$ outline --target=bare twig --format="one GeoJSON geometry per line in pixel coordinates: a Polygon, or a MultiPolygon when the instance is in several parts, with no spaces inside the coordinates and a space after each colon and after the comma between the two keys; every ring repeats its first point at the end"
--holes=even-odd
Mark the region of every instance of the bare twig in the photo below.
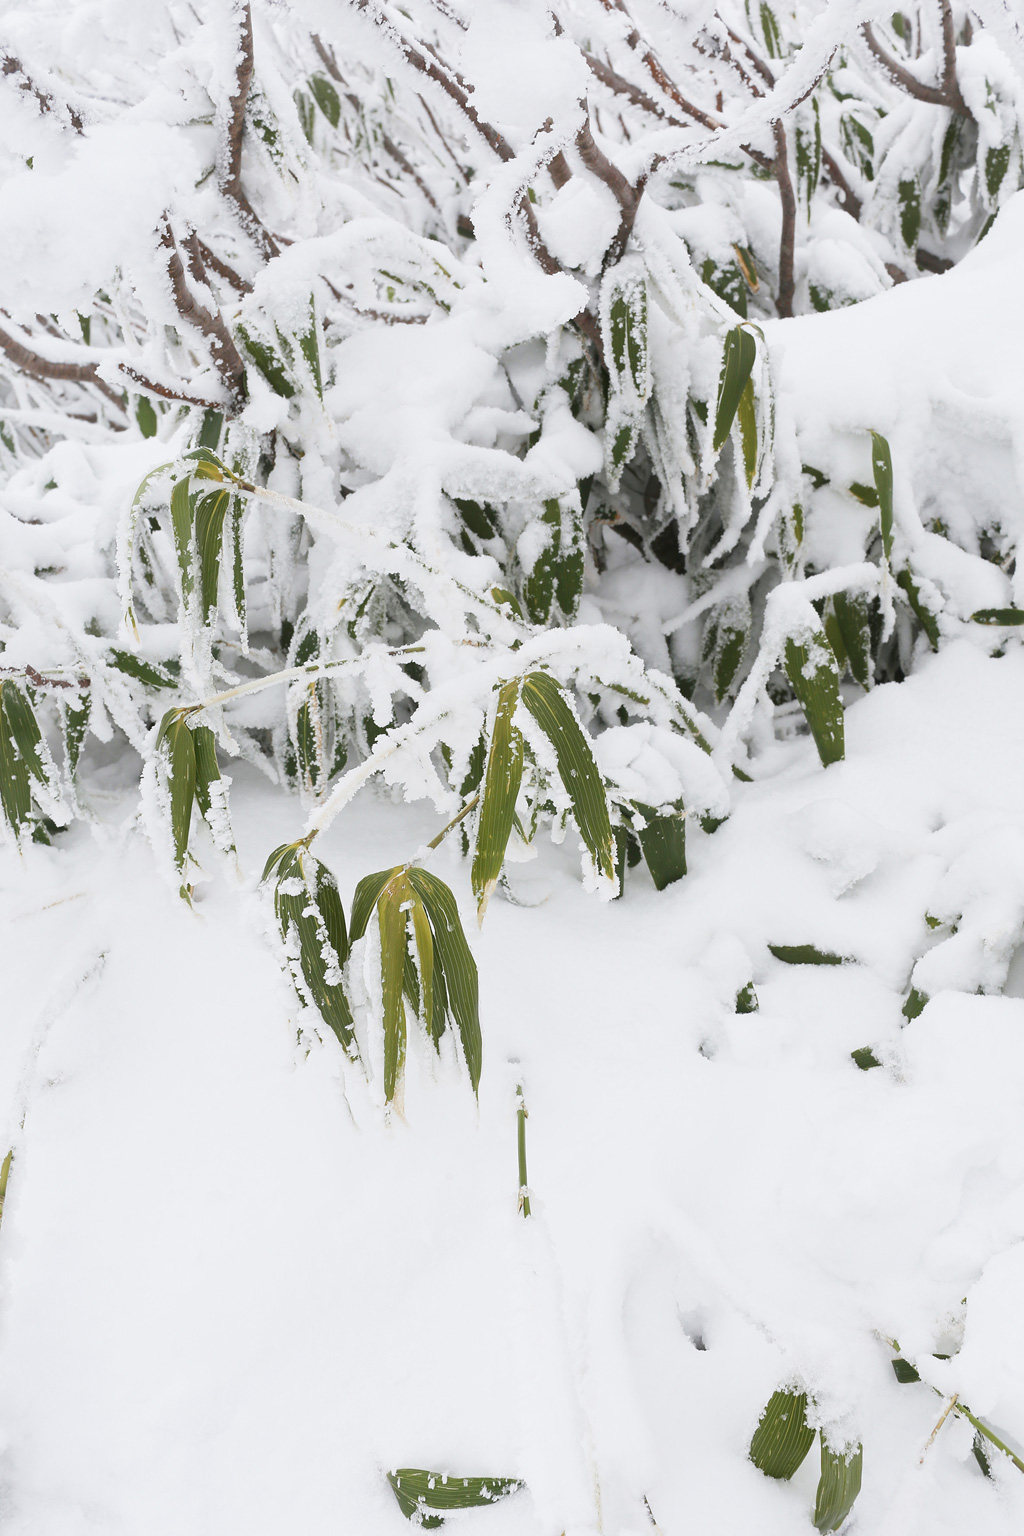
{"type": "MultiPolygon", "coordinates": [[[[949,7],[945,5],[943,19],[944,41],[944,71],[943,84],[938,87],[926,85],[887,52],[878,41],[869,22],[864,24],[862,32],[869,48],[891,79],[914,98],[932,104],[945,107],[963,116],[971,115],[960,92],[955,73],[955,47],[950,52],[946,47],[946,15],[949,7]]],[[[951,30],[952,24],[950,16],[949,25],[951,30]]]]}
{"type": "Polygon", "coordinates": [[[611,266],[621,259],[633,227],[647,178],[642,177],[634,187],[600,149],[594,140],[588,117],[585,117],[576,139],[577,148],[584,165],[606,185],[615,197],[620,209],[620,220],[618,228],[605,254],[604,266],[611,266]]]}
{"type": "Polygon", "coordinates": [[[0,348],[15,366],[28,375],[37,379],[71,382],[89,385],[99,390],[109,401],[123,411],[124,404],[121,398],[98,374],[97,363],[62,363],[50,361],[27,348],[0,328],[0,348]]]}
{"type": "Polygon", "coordinates": [[[853,190],[834,156],[823,146],[822,151],[822,160],[830,180],[837,190],[843,209],[859,222],[862,212],[862,201],[853,190]]]}
{"type": "MultiPolygon", "coordinates": [[[[169,252],[167,268],[176,307],[181,318],[200,332],[208,343],[212,361],[228,395],[231,410],[239,411],[245,400],[245,367],[219,310],[214,313],[198,302],[186,280],[184,268],[169,224],[165,216],[160,233],[160,242],[169,252]]],[[[182,242],[189,264],[189,272],[195,282],[203,285],[210,291],[196,233],[192,231],[182,242]]]]}
{"type": "Polygon", "coordinates": [[[4,50],[0,55],[0,71],[4,76],[16,78],[18,88],[35,99],[42,113],[57,115],[61,107],[66,111],[72,127],[80,135],[83,131],[82,121],[76,110],[66,103],[57,103],[52,95],[42,90],[27,73],[18,58],[4,50]]]}
{"type": "Polygon", "coordinates": [[[253,292],[252,285],[225,262],[204,242],[200,240],[198,248],[205,266],[225,281],[239,293],[246,294],[253,292]]]}
{"type": "Polygon", "coordinates": [[[190,394],[159,381],[153,380],[130,365],[122,362],[119,366],[119,371],[136,384],[143,392],[153,394],[161,398],[185,403],[220,412],[224,411],[224,400],[216,401],[190,394]]]}
{"type": "Polygon", "coordinates": [[[794,289],[794,257],[796,214],[796,200],[790,170],[785,125],[781,119],[774,123],[774,134],[776,153],[774,165],[775,175],[779,188],[782,213],[782,225],[779,262],[779,280],[776,304],[779,316],[785,318],[792,317],[794,289]]]}
{"type": "Polygon", "coordinates": [[[241,179],[241,164],[246,105],[253,74],[253,44],[251,8],[247,0],[242,9],[239,36],[239,60],[236,71],[236,89],[229,101],[229,117],[226,135],[226,156],[220,183],[221,192],[233,203],[242,225],[267,260],[280,252],[277,244],[258,218],[243,189],[241,179]]]}

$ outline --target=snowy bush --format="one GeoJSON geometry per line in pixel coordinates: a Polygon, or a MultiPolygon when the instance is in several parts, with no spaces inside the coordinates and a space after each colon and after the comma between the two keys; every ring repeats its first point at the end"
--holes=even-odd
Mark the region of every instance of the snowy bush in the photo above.
{"type": "MultiPolygon", "coordinates": [[[[1022,369],[981,295],[1014,286],[1024,230],[1024,37],[1001,0],[924,0],[894,14],[872,0],[711,6],[696,0],[485,0],[360,1],[49,2],[5,7],[0,420],[0,802],[10,844],[50,843],[76,819],[103,823],[103,783],[133,777],[156,864],[190,905],[217,870],[238,871],[227,764],[239,760],[290,797],[295,836],[264,854],[265,908],[297,998],[304,1049],[337,1050],[400,1115],[411,1030],[456,1053],[475,1093],[486,1053],[475,962],[453,891],[426,863],[447,836],[461,849],[479,920],[544,834],[578,841],[585,889],[613,899],[643,861],[660,892],[686,875],[687,831],[710,869],[739,788],[769,772],[779,744],[808,733],[824,770],[845,759],[845,707],[951,645],[1001,655],[1024,618],[1018,568],[1022,369]],[[348,909],[318,841],[370,780],[437,811],[438,835],[388,868],[363,873],[348,909]]],[[[839,1529],[861,1488],[861,1439],[793,1369],[768,1401],[749,1454],[769,1476],[791,1478],[820,1428],[817,1529],[839,1529]]],[[[1014,945],[967,939],[969,894],[927,919],[948,943],[919,956],[900,997],[909,1020],[944,988],[1000,990],[1014,945]]],[[[518,1478],[463,1478],[461,1491],[404,1467],[391,1484],[405,1515],[483,1505],[516,1492],[518,1478]]],[[[782,964],[843,964],[848,951],[780,930],[769,950],[782,964]]],[[[731,1009],[758,1008],[751,966],[728,964],[731,1009]]],[[[979,1466],[1007,1447],[991,1427],[957,1403],[975,1429],[979,1466]]],[[[856,1064],[879,1066],[867,1023],[856,1064]]],[[[520,1184],[525,1192],[525,1116],[520,1108],[520,1184]]]]}

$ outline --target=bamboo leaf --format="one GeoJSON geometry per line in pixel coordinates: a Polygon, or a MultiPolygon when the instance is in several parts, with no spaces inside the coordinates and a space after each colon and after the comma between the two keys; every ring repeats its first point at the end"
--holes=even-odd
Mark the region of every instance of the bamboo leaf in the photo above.
{"type": "Polygon", "coordinates": [[[750,1458],[761,1471],[774,1478],[787,1480],[791,1478],[804,1460],[813,1442],[815,1433],[806,1423],[807,1394],[777,1390],[770,1399],[752,1438],[749,1452],[750,1458]]]}
{"type": "Polygon", "coordinates": [[[844,957],[831,952],[821,951],[811,944],[795,945],[781,945],[769,943],[767,947],[773,956],[784,963],[794,965],[840,965],[844,963],[844,957]]]}
{"type": "Polygon", "coordinates": [[[740,396],[738,410],[745,475],[748,488],[752,487],[756,473],[758,440],[755,399],[752,380],[748,377],[740,396]]]}
{"type": "Polygon", "coordinates": [[[417,1518],[424,1528],[435,1528],[443,1524],[442,1516],[429,1511],[453,1511],[487,1506],[510,1495],[524,1486],[521,1480],[512,1478],[476,1477],[465,1478],[413,1468],[400,1468],[386,1475],[402,1513],[409,1519],[417,1518]]]}
{"type": "Polygon", "coordinates": [[[13,1159],[13,1148],[7,1152],[0,1170],[0,1218],[1,1220],[6,1197],[9,1177],[13,1159]]]}
{"type": "Polygon", "coordinates": [[[301,844],[286,844],[272,852],[262,877],[265,881],[276,867],[278,871],[273,903],[301,1001],[308,1000],[297,983],[300,975],[309,999],[349,1056],[356,1056],[352,1011],[341,981],[341,968],[348,957],[349,947],[341,901],[333,874],[301,844]],[[289,937],[293,929],[298,939],[298,956],[289,937]]]}
{"type": "Polygon", "coordinates": [[[865,690],[870,686],[871,676],[870,634],[867,605],[862,597],[840,592],[834,595],[832,601],[833,613],[846,656],[850,671],[855,681],[865,690]]]}
{"type": "Polygon", "coordinates": [[[912,1363],[900,1357],[895,1357],[891,1363],[897,1381],[901,1384],[920,1382],[920,1374],[912,1363]]]}
{"type": "Polygon", "coordinates": [[[933,652],[937,652],[939,648],[940,633],[935,613],[924,604],[917,586],[909,569],[903,568],[896,577],[897,585],[906,595],[911,608],[925,632],[933,652]]]}
{"type": "Polygon", "coordinates": [[[166,734],[169,761],[168,772],[170,787],[172,829],[176,863],[179,871],[183,873],[187,854],[196,779],[196,762],[193,735],[186,720],[180,716],[168,726],[166,734]]]}
{"type": "Polygon", "coordinates": [[[381,948],[381,969],[384,1031],[384,1089],[386,1102],[391,1103],[395,1097],[404,1067],[406,1044],[406,1019],[403,998],[403,985],[407,946],[407,919],[403,906],[411,896],[408,876],[401,869],[384,885],[377,902],[377,909],[381,948]]]}
{"type": "Polygon", "coordinates": [[[31,813],[31,798],[27,767],[17,749],[8,714],[8,700],[17,690],[12,682],[0,682],[0,804],[4,817],[16,837],[31,813]]]}
{"type": "Polygon", "coordinates": [[[893,532],[893,473],[890,447],[887,438],[872,430],[872,465],[880,515],[880,529],[886,561],[891,561],[893,532]]]}
{"type": "Polygon", "coordinates": [[[48,785],[49,777],[40,752],[42,737],[31,703],[18,686],[8,680],[3,686],[3,709],[7,716],[15,745],[28,773],[41,785],[48,785]]]}
{"type": "Polygon", "coordinates": [[[660,814],[651,807],[636,802],[636,808],[647,824],[645,828],[634,827],[634,831],[655,885],[659,891],[686,875],[685,842],[685,822],[683,816],[677,812],[669,814],[660,814]]]}
{"type": "Polygon", "coordinates": [[[170,508],[173,536],[178,559],[183,601],[187,604],[193,590],[192,529],[192,518],[193,504],[190,495],[190,479],[182,478],[174,484],[170,499],[170,508]]]}
{"type": "MultiPolygon", "coordinates": [[[[191,475],[195,478],[213,480],[219,483],[233,478],[227,466],[211,447],[202,445],[182,455],[182,461],[191,464],[191,475]]],[[[207,412],[204,417],[203,436],[207,429],[207,417],[211,414],[207,412]]]]}
{"type": "Polygon", "coordinates": [[[340,115],[340,101],[336,88],[327,77],[318,74],[311,77],[309,81],[310,90],[318,106],[333,128],[338,126],[340,115]]]}
{"type": "Polygon", "coordinates": [[[839,687],[838,665],[822,628],[808,635],[808,644],[788,638],[784,650],[784,664],[786,673],[803,710],[822,763],[826,766],[843,759],[845,750],[844,719],[839,687]]]}
{"type": "Polygon", "coordinates": [[[499,694],[477,827],[476,845],[472,869],[472,888],[477,901],[478,922],[482,924],[488,903],[499,877],[513,823],[516,802],[522,781],[524,748],[522,735],[512,724],[519,698],[520,679],[513,679],[503,685],[499,694]]]}
{"type": "Polygon", "coordinates": [[[974,623],[989,625],[1012,626],[1024,624],[1024,609],[1012,608],[979,609],[971,615],[971,619],[974,623]]]}
{"type": "Polygon", "coordinates": [[[88,699],[83,700],[80,695],[77,702],[67,699],[61,702],[61,724],[63,733],[66,771],[70,779],[75,775],[90,716],[88,699]]]}
{"type": "Polygon", "coordinates": [[[713,446],[716,453],[722,448],[728,436],[739,407],[742,394],[750,378],[756,356],[756,343],[752,333],[738,325],[727,333],[716,411],[713,446]]]}
{"type": "Polygon", "coordinates": [[[570,706],[564,691],[550,674],[537,672],[526,675],[522,684],[522,700],[554,748],[560,777],[571,802],[578,829],[597,869],[609,879],[614,880],[614,848],[607,799],[601,777],[588,740],[570,706]]]}
{"type": "Polygon", "coordinates": [[[208,624],[217,607],[219,576],[222,552],[224,520],[230,498],[228,490],[219,490],[197,498],[195,508],[195,530],[200,576],[201,618],[208,624]]]}
{"type": "Polygon", "coordinates": [[[474,1092],[478,1090],[482,1061],[482,1046],[479,1019],[479,987],[477,969],[466,939],[453,894],[443,882],[428,871],[416,867],[409,869],[409,882],[422,901],[431,925],[434,945],[435,977],[439,968],[442,972],[448,1007],[457,1027],[474,1092]]]}
{"type": "Polygon", "coordinates": [[[352,905],[350,930],[351,942],[355,942],[363,936],[370,917],[384,888],[392,877],[401,871],[402,866],[397,866],[390,869],[371,874],[360,880],[355,891],[352,905]]]}
{"type": "Polygon", "coordinates": [[[422,1000],[420,1009],[427,1031],[436,1043],[440,1036],[440,1028],[435,1033],[433,975],[434,965],[433,941],[429,921],[421,899],[413,894],[411,913],[413,932],[419,964],[420,991],[422,1000]]]}
{"type": "Polygon", "coordinates": [[[167,671],[161,670],[131,653],[112,647],[108,654],[110,664],[123,674],[143,683],[149,687],[160,689],[178,687],[178,679],[167,671]]]}
{"type": "Polygon", "coordinates": [[[860,1070],[867,1071],[882,1065],[869,1047],[857,1048],[851,1052],[851,1058],[860,1070]]]}
{"type": "Polygon", "coordinates": [[[862,1446],[858,1445],[849,1457],[833,1452],[822,1436],[821,1441],[821,1473],[817,1491],[814,1518],[814,1524],[818,1531],[824,1533],[837,1531],[849,1513],[861,1489],[863,1458],[862,1446]]]}
{"type": "Polygon", "coordinates": [[[759,1003],[752,980],[737,992],[735,1003],[735,1013],[740,1014],[747,1014],[759,1011],[759,1003]]]}

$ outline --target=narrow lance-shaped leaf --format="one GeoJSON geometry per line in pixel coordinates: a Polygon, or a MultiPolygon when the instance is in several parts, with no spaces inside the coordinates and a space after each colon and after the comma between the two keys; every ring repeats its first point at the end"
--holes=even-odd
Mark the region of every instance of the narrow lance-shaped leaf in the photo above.
{"type": "Polygon", "coordinates": [[[876,493],[878,497],[880,530],[886,560],[891,562],[893,534],[893,473],[890,447],[887,438],[872,430],[872,463],[876,493]]]}
{"type": "Polygon", "coordinates": [[[844,719],[839,687],[838,666],[823,629],[819,628],[807,636],[805,642],[787,638],[784,651],[784,665],[787,676],[802,707],[823,766],[843,759],[845,750],[844,719]]]}
{"type": "Polygon", "coordinates": [[[169,761],[168,770],[171,804],[171,819],[176,863],[179,870],[183,872],[187,855],[193,802],[195,794],[196,764],[193,734],[184,718],[179,716],[169,724],[166,733],[169,761]]]}
{"type": "Polygon", "coordinates": [[[187,604],[193,589],[192,538],[192,499],[190,495],[190,479],[181,477],[175,484],[171,492],[170,507],[173,534],[178,560],[183,600],[187,604]]]}
{"type": "Polygon", "coordinates": [[[570,800],[579,831],[597,869],[610,880],[614,880],[614,848],[607,799],[601,777],[589,743],[560,686],[550,674],[537,672],[526,675],[522,685],[522,700],[554,747],[559,774],[570,800]]]}
{"type": "Polygon", "coordinates": [[[861,1489],[863,1458],[862,1446],[858,1445],[849,1457],[832,1451],[822,1435],[821,1442],[821,1472],[817,1490],[814,1517],[814,1524],[818,1531],[824,1533],[837,1531],[848,1515],[861,1489]]]}
{"type": "Polygon", "coordinates": [[[519,699],[520,679],[514,679],[505,683],[500,690],[492,733],[477,829],[476,846],[472,869],[472,888],[477,901],[478,922],[482,924],[488,903],[500,875],[513,823],[516,802],[522,782],[524,749],[522,735],[512,722],[519,699]]]}
{"type": "Polygon", "coordinates": [[[0,801],[5,819],[16,836],[31,813],[31,799],[27,766],[17,749],[8,714],[9,698],[18,691],[12,682],[0,682],[0,801]]]}
{"type": "Polygon", "coordinates": [[[749,330],[736,326],[727,333],[716,411],[713,444],[715,452],[719,451],[726,441],[740,405],[741,396],[750,378],[756,356],[756,342],[749,330]]]}
{"type": "Polygon", "coordinates": [[[870,686],[871,676],[870,634],[867,605],[862,597],[839,592],[832,599],[834,617],[842,640],[850,670],[855,680],[865,690],[870,686]]]}
{"type": "Polygon", "coordinates": [[[647,823],[644,828],[635,828],[640,847],[655,885],[659,892],[686,875],[685,842],[685,821],[680,813],[660,814],[651,807],[638,803],[636,809],[647,823]]]}
{"type": "Polygon", "coordinates": [[[404,906],[412,897],[407,875],[400,871],[387,882],[378,899],[377,908],[381,950],[381,971],[384,1033],[384,1081],[385,1099],[389,1104],[395,1097],[404,1067],[406,1044],[406,1021],[403,997],[403,986],[407,944],[407,918],[404,906]]]}
{"type": "Polygon", "coordinates": [[[213,792],[212,785],[222,783],[216,752],[216,739],[211,728],[201,725],[192,729],[196,766],[195,798],[201,814],[209,825],[216,845],[226,851],[234,847],[228,824],[226,804],[222,797],[223,791],[213,792]]]}
{"type": "Polygon", "coordinates": [[[3,707],[8,717],[15,744],[29,774],[41,785],[45,785],[50,781],[41,753],[42,735],[29,700],[14,683],[9,682],[4,686],[3,707]]]}
{"type": "Polygon", "coordinates": [[[277,869],[274,903],[283,938],[288,946],[290,930],[294,929],[299,941],[299,956],[289,955],[291,966],[296,962],[310,1000],[350,1056],[356,1055],[352,1012],[341,981],[341,969],[348,957],[349,945],[342,906],[333,874],[298,843],[277,848],[269,857],[263,876],[264,881],[277,869]]]}
{"type": "Polygon", "coordinates": [[[197,498],[195,509],[195,530],[200,576],[201,616],[204,623],[210,622],[211,615],[216,611],[222,550],[224,519],[230,498],[228,490],[218,490],[197,498]]]}
{"type": "Polygon", "coordinates": [[[397,866],[387,870],[373,873],[360,880],[355,891],[352,904],[350,928],[351,942],[355,942],[362,937],[382,891],[392,877],[401,872],[402,866],[397,866]]]}
{"type": "Polygon", "coordinates": [[[433,974],[434,970],[433,941],[429,921],[421,899],[413,892],[411,911],[412,926],[419,966],[421,1002],[420,1009],[426,1029],[436,1044],[440,1037],[441,1028],[435,1028],[435,1018],[433,974]]]}
{"type": "Polygon", "coordinates": [[[771,1396],[752,1438],[749,1454],[755,1465],[768,1476],[786,1480],[792,1477],[805,1458],[813,1442],[815,1432],[806,1423],[807,1394],[778,1390],[771,1396]]]}
{"type": "Polygon", "coordinates": [[[748,488],[752,487],[755,478],[757,462],[758,440],[755,400],[752,381],[749,377],[741,393],[738,409],[745,477],[748,488]]]}
{"type": "Polygon", "coordinates": [[[437,973],[442,971],[448,1006],[457,1026],[474,1093],[478,1089],[482,1060],[482,1045],[479,1018],[479,989],[477,969],[468,945],[452,892],[442,881],[428,871],[414,867],[409,870],[409,881],[424,905],[432,930],[434,945],[435,989],[438,981],[437,973]]]}

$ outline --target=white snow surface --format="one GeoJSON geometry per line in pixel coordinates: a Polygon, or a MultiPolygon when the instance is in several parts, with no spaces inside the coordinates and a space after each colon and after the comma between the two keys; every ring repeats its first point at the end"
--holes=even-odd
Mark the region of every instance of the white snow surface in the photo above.
{"type": "MultiPolygon", "coordinates": [[[[1024,995],[1011,954],[1021,929],[1021,894],[997,853],[1021,848],[1024,651],[994,659],[961,642],[847,709],[848,759],[823,771],[807,737],[771,748],[717,833],[691,832],[688,877],[659,895],[638,869],[621,901],[601,904],[580,890],[572,839],[511,880],[530,908],[495,899],[477,938],[485,1059],[478,1106],[447,1045],[439,1058],[412,1039],[404,1117],[387,1124],[369,1087],[330,1037],[297,1042],[298,1006],[280,971],[255,881],[269,848],[295,834],[296,808],[235,764],[232,802],[244,880],[214,874],[192,912],[153,876],[152,855],[112,768],[87,786],[99,820],[3,865],[5,1028],[0,1037],[3,1138],[16,1149],[0,1235],[0,1403],[6,1532],[13,1535],[407,1532],[383,1473],[396,1465],[524,1478],[528,1490],[451,1522],[468,1536],[649,1530],[645,1496],[662,1532],[806,1536],[817,1474],[815,1450],[790,1484],[769,1481],[745,1457],[760,1411],[777,1385],[802,1382],[835,1443],[864,1441],[864,1486],[848,1528],[875,1536],[1021,1530],[1024,1478],[996,1453],[986,1481],[970,1453],[968,1426],[952,1417],[924,1451],[944,1402],[927,1384],[898,1385],[890,1367],[890,1337],[944,1396],[956,1392],[1014,1445],[1024,1440],[1021,1309],[1024,1240],[1024,995]],[[914,967],[957,944],[956,921],[977,940],[912,1023],[900,1011],[914,967]],[[532,1217],[517,1215],[515,1089],[526,1094],[532,1217]],[[767,944],[812,944],[848,957],[844,966],[789,966],[772,957],[767,944]],[[735,992],[753,980],[760,1011],[735,1014],[735,992]],[[849,1052],[870,1045],[883,1066],[860,1072],[849,1052]]],[[[438,825],[423,806],[398,808],[365,790],[322,839],[346,901],[356,878],[409,855],[438,825]]],[[[447,844],[433,859],[471,917],[467,870],[447,844]]]]}

